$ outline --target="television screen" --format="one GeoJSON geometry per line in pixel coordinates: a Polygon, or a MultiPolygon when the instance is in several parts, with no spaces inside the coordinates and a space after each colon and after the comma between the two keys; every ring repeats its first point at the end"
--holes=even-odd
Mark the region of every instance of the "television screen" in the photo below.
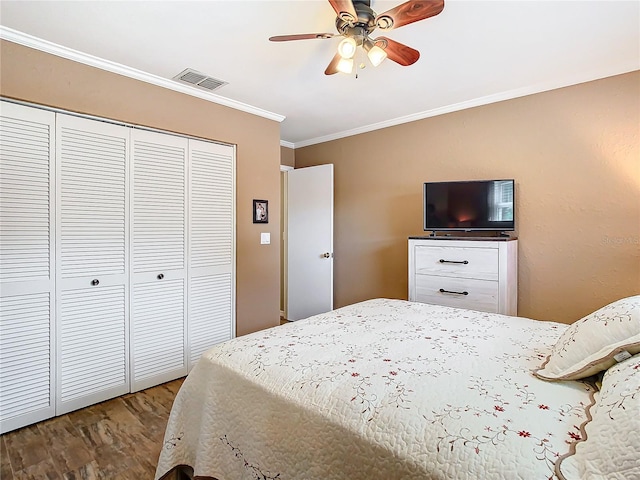
{"type": "Polygon", "coordinates": [[[482,181],[430,182],[424,183],[424,231],[444,231],[448,230],[467,231],[481,230],[502,231],[513,231],[515,227],[515,195],[514,180],[486,180],[482,181]]]}

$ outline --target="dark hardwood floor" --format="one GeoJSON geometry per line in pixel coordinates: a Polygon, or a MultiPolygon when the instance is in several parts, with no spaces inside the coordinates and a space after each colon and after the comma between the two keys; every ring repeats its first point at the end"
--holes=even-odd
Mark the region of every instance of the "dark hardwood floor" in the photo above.
{"type": "Polygon", "coordinates": [[[118,480],[138,480],[153,479],[167,421],[174,398],[182,383],[183,378],[133,394],[129,394],[23,428],[0,436],[0,480],[28,479],[49,480],[101,479],[118,480]]]}

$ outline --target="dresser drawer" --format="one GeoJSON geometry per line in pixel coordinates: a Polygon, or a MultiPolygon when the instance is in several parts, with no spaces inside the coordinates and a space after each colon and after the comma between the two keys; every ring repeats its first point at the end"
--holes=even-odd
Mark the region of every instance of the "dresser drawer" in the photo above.
{"type": "Polygon", "coordinates": [[[494,248],[474,248],[430,246],[415,246],[415,273],[441,276],[469,278],[485,280],[497,281],[499,276],[499,250],[494,248]]]}
{"type": "Polygon", "coordinates": [[[469,309],[494,313],[499,313],[499,286],[497,281],[427,275],[416,275],[415,298],[409,300],[427,303],[469,309]]]}

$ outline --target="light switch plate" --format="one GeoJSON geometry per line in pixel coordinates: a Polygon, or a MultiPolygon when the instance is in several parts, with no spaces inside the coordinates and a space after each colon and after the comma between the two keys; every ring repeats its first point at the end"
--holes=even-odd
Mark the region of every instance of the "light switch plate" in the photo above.
{"type": "Polygon", "coordinates": [[[270,244],[270,234],[268,231],[267,233],[263,232],[262,231],[260,239],[260,243],[264,245],[266,244],[270,244]]]}

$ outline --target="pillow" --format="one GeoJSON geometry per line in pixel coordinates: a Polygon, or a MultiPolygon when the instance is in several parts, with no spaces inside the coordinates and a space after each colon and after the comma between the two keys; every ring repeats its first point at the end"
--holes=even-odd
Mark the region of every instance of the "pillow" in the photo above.
{"type": "Polygon", "coordinates": [[[557,476],[562,480],[627,480],[640,478],[640,353],[609,369],[604,375],[601,390],[597,393],[596,402],[589,410],[591,421],[582,426],[582,440],[572,443],[569,453],[558,460],[555,467],[557,476]]]}
{"type": "Polygon", "coordinates": [[[569,326],[555,344],[549,357],[539,370],[533,373],[538,377],[547,380],[567,380],[584,378],[605,370],[618,361],[640,352],[640,295],[620,299],[586,316],[569,326]]]}

